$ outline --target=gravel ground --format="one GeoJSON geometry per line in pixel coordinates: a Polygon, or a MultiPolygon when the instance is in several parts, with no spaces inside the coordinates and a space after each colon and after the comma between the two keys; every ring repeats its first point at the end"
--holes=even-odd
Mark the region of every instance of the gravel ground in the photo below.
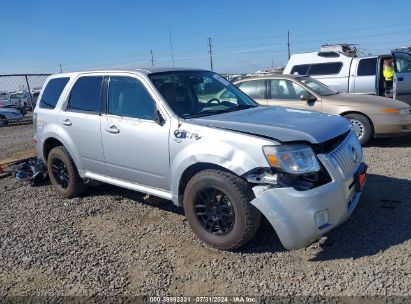
{"type": "Polygon", "coordinates": [[[18,154],[24,157],[24,155],[27,151],[31,151],[33,148],[32,140],[33,136],[33,125],[25,125],[4,127],[0,128],[0,163],[1,163],[15,157],[17,153],[18,154]]]}
{"type": "MultiPolygon", "coordinates": [[[[0,295],[219,295],[298,296],[361,295],[366,296],[411,295],[411,137],[403,139],[378,140],[364,150],[370,173],[360,203],[350,219],[328,235],[328,239],[322,245],[318,242],[305,249],[294,251],[284,251],[268,222],[263,222],[256,238],[243,249],[236,252],[225,252],[212,249],[202,244],[191,232],[181,210],[169,202],[108,185],[95,186],[82,198],[60,199],[47,182],[35,188],[25,184],[14,184],[0,195],[0,295]]],[[[12,179],[2,179],[0,183],[1,188],[12,183],[12,179]]]]}

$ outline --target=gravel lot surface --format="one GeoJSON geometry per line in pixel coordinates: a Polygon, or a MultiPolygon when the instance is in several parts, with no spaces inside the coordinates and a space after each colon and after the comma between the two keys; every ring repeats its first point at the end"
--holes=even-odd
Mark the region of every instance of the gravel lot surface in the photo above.
{"type": "Polygon", "coordinates": [[[18,154],[24,157],[24,153],[33,149],[32,139],[33,135],[33,125],[29,125],[13,126],[4,127],[0,128],[0,163],[16,157],[17,153],[18,154]]]}
{"type": "MultiPolygon", "coordinates": [[[[411,295],[411,137],[399,139],[378,140],[364,150],[370,173],[359,205],[348,221],[330,233],[327,240],[296,251],[284,251],[268,222],[263,222],[256,238],[243,249],[236,252],[225,252],[211,249],[201,243],[191,232],[181,210],[165,200],[147,197],[143,194],[105,185],[94,187],[82,198],[60,199],[47,182],[37,187],[15,183],[0,195],[0,295],[209,295],[263,295],[287,296],[368,295],[372,296],[411,295]]],[[[0,179],[0,189],[13,183],[13,179],[0,179]]]]}

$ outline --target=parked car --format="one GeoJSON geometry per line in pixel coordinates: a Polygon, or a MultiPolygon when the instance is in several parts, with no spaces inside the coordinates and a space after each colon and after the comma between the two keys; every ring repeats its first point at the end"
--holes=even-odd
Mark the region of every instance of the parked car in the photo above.
{"type": "Polygon", "coordinates": [[[256,234],[262,215],[269,220],[285,248],[290,249],[300,248],[312,242],[347,219],[357,204],[365,178],[366,165],[362,161],[362,148],[347,120],[338,116],[308,111],[300,111],[279,107],[264,107],[259,105],[224,78],[213,72],[187,69],[156,69],[140,70],[114,70],[68,73],[53,75],[47,79],[34,112],[35,140],[39,154],[47,164],[51,181],[56,192],[67,198],[75,197],[84,191],[88,180],[96,180],[161,197],[183,207],[190,226],[196,235],[207,244],[217,248],[231,250],[242,246],[256,234]],[[232,93],[232,101],[220,100],[217,95],[222,89],[232,93]]]}
{"type": "Polygon", "coordinates": [[[357,136],[362,144],[365,144],[375,137],[380,137],[398,135],[403,135],[411,133],[411,107],[407,104],[403,102],[383,97],[342,93],[338,93],[322,83],[308,76],[288,75],[273,75],[271,76],[257,77],[240,80],[235,83],[241,90],[262,105],[274,106],[273,105],[317,111],[340,115],[350,120],[357,136]]]}
{"type": "Polygon", "coordinates": [[[25,108],[31,104],[30,97],[29,93],[21,91],[22,92],[17,92],[11,93],[8,98],[20,108],[25,108]]]}
{"type": "Polygon", "coordinates": [[[390,54],[384,55],[360,57],[341,52],[333,51],[326,51],[297,54],[292,55],[284,70],[284,74],[294,74],[311,76],[337,91],[347,93],[367,94],[381,96],[385,96],[384,80],[383,73],[383,61],[389,59],[393,59],[395,72],[393,82],[393,98],[399,100],[403,101],[411,105],[411,51],[406,47],[401,49],[393,50],[390,54]]]}
{"type": "Polygon", "coordinates": [[[9,120],[20,120],[23,116],[19,110],[18,109],[10,108],[1,108],[0,106],[0,127],[2,127],[6,126],[9,122],[9,120]]]}

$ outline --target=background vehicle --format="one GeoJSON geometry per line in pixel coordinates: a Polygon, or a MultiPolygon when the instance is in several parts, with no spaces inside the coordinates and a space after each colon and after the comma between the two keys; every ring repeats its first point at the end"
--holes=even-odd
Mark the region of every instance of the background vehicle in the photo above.
{"type": "Polygon", "coordinates": [[[341,46],[339,51],[324,49],[319,52],[296,54],[292,55],[285,68],[284,74],[288,74],[309,75],[325,84],[338,92],[365,94],[384,96],[383,61],[387,59],[393,59],[395,74],[393,82],[393,98],[411,104],[411,54],[410,50],[405,48],[401,49],[393,50],[390,55],[384,55],[359,57],[349,48],[341,46]]]}
{"type": "Polygon", "coordinates": [[[30,97],[28,93],[26,92],[20,91],[22,92],[15,92],[10,94],[9,97],[10,101],[20,108],[26,108],[29,104],[30,106],[30,97]]]}
{"type": "Polygon", "coordinates": [[[114,70],[59,74],[50,77],[41,93],[34,113],[35,139],[39,155],[47,162],[51,181],[55,190],[64,197],[75,197],[85,190],[83,179],[97,180],[168,199],[183,207],[190,227],[199,238],[211,246],[230,250],[239,248],[254,236],[258,228],[262,214],[269,220],[284,246],[289,249],[302,248],[341,223],[350,216],[360,197],[366,167],[362,162],[362,150],[357,138],[350,128],[350,123],[341,117],[307,111],[297,111],[280,107],[274,108],[262,107],[225,79],[214,72],[174,68],[124,71],[114,70]],[[231,101],[218,98],[223,90],[230,92],[231,101]]]}
{"type": "Polygon", "coordinates": [[[20,106],[20,101],[12,100],[9,99],[9,95],[7,94],[2,94],[0,97],[0,108],[10,108],[19,110],[19,113],[20,111],[22,115],[25,115],[26,113],[26,108],[20,106]]]}
{"type": "Polygon", "coordinates": [[[22,118],[23,116],[19,110],[11,108],[0,108],[0,127],[6,126],[9,122],[9,120],[18,120],[22,118]]]}
{"type": "Polygon", "coordinates": [[[248,95],[263,105],[277,105],[294,108],[318,111],[340,115],[350,120],[357,135],[361,143],[364,144],[371,140],[374,136],[385,136],[409,134],[411,131],[411,107],[407,104],[403,102],[382,97],[362,95],[338,93],[328,87],[320,82],[308,76],[288,75],[275,75],[245,79],[234,83],[248,95]]]}

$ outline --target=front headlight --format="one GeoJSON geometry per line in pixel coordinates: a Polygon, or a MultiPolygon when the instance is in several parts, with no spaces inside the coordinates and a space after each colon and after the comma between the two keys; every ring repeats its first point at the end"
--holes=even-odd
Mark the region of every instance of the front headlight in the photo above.
{"type": "Polygon", "coordinates": [[[271,167],[279,169],[288,173],[296,174],[300,174],[311,173],[320,171],[320,166],[314,153],[310,146],[302,145],[291,145],[289,146],[285,145],[283,146],[264,146],[263,151],[267,160],[271,167]]]}

